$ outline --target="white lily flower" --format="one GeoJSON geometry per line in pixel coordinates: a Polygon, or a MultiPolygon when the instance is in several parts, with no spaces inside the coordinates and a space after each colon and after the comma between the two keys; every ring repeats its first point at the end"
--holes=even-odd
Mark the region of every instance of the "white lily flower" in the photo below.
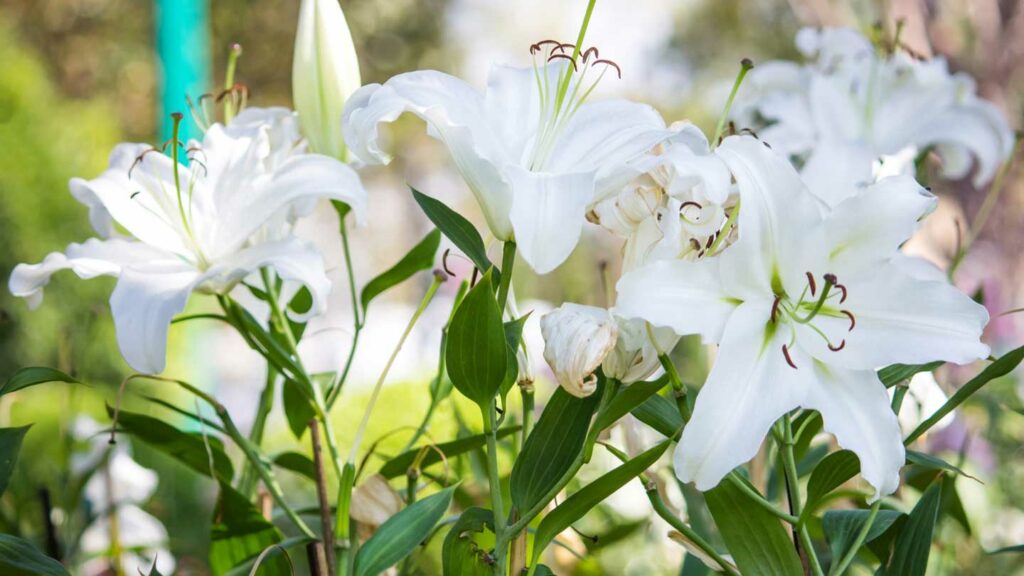
{"type": "Polygon", "coordinates": [[[896,489],[904,456],[899,425],[875,369],[894,363],[922,363],[937,360],[964,363],[988,356],[989,349],[979,339],[989,316],[985,309],[944,281],[924,278],[897,249],[915,230],[919,218],[930,209],[935,200],[910,178],[898,177],[879,182],[829,212],[810,194],[791,165],[754,138],[741,136],[727,138],[716,151],[732,172],[740,191],[739,239],[718,257],[696,261],[657,261],[621,278],[616,313],[672,328],[677,335],[701,334],[705,341],[720,344],[716,362],[697,398],[692,418],[684,430],[674,459],[677,476],[704,491],[714,486],[735,467],[753,457],[771,426],[779,417],[799,407],[817,410],[840,445],[858,454],[862,475],[875,489],[875,499],[896,489]]]}
{"type": "MultiPolygon", "coordinates": [[[[905,433],[910,433],[927,418],[944,405],[948,399],[947,395],[939,385],[932,372],[920,372],[912,377],[908,385],[907,393],[901,405],[898,416],[901,427],[905,433]]],[[[955,412],[951,412],[942,418],[931,428],[929,432],[936,432],[952,424],[955,419],[955,412]]]]}
{"type": "Polygon", "coordinates": [[[979,187],[991,180],[1001,163],[1011,155],[1014,139],[1004,115],[992,104],[978,97],[973,79],[962,73],[951,74],[943,57],[919,60],[901,50],[881,56],[868,40],[852,29],[807,29],[797,34],[797,46],[810,61],[804,65],[779,61],[760,64],[749,75],[733,111],[741,124],[757,128],[761,138],[781,154],[795,159],[812,191],[833,206],[879,178],[879,173],[912,173],[914,157],[921,151],[932,147],[941,158],[944,178],[964,178],[975,160],[974,184],[979,187]]]}
{"type": "Polygon", "coordinates": [[[344,112],[343,131],[351,152],[362,162],[384,164],[391,159],[380,149],[378,124],[393,121],[407,111],[427,121],[429,134],[445,142],[456,165],[482,209],[492,234],[501,241],[514,239],[528,264],[539,273],[548,273],[567,258],[578,242],[588,208],[616,192],[641,171],[631,164],[671,134],[658,113],[649,106],[621,100],[586,103],[587,97],[606,72],[619,67],[600,58],[593,47],[572,62],[569,49],[553,41],[531,46],[531,51],[549,61],[527,69],[496,65],[492,69],[485,94],[456,78],[436,71],[419,71],[395,76],[382,85],[368,85],[353,94],[344,112]],[[565,90],[559,89],[562,73],[570,75],[565,90]]]}
{"type": "Polygon", "coordinates": [[[111,492],[113,496],[113,504],[117,506],[125,504],[142,504],[152,496],[158,484],[158,478],[155,472],[138,464],[124,451],[115,449],[111,454],[107,463],[111,480],[110,486],[106,484],[105,473],[98,471],[90,477],[84,489],[85,497],[99,510],[108,510],[111,504],[111,492]]]}
{"type": "Polygon", "coordinates": [[[308,286],[314,303],[303,319],[322,312],[330,286],[321,256],[313,246],[288,235],[268,235],[266,228],[317,198],[330,198],[349,203],[360,220],[364,216],[365,193],[355,172],[332,157],[301,153],[288,111],[249,109],[238,115],[227,127],[217,124],[208,129],[202,142],[190,142],[186,148],[190,165],[175,162],[146,144],[120,144],[112,151],[109,168],[94,180],[72,179],[71,188],[90,209],[91,218],[101,236],[48,255],[40,264],[16,266],[8,283],[12,294],[26,298],[33,307],[41,302],[43,289],[57,270],[72,269],[81,279],[107,275],[119,278],[110,302],[122,356],[137,372],[158,373],[164,370],[168,329],[173,316],[183,310],[192,291],[226,295],[241,279],[263,267],[272,267],[280,278],[308,286]],[[115,222],[129,234],[115,233],[110,222],[115,222]]]}
{"type": "Polygon", "coordinates": [[[346,101],[361,85],[359,64],[351,34],[338,0],[303,0],[300,9],[293,62],[292,79],[293,100],[303,132],[310,144],[312,151],[343,160],[345,153],[345,144],[338,126],[346,101]]]}
{"type": "Polygon", "coordinates": [[[596,390],[597,380],[593,373],[601,366],[606,376],[627,384],[642,380],[660,368],[659,351],[670,350],[678,340],[677,336],[668,328],[654,328],[652,332],[657,342],[652,342],[644,321],[637,319],[624,319],[603,308],[567,303],[541,318],[541,328],[545,343],[544,356],[561,386],[576,397],[587,397],[596,390]]]}

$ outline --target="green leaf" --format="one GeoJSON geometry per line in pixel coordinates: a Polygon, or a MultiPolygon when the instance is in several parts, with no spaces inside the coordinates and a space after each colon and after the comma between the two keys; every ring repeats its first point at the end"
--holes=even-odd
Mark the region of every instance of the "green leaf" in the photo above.
{"type": "Polygon", "coordinates": [[[452,526],[444,540],[442,550],[442,567],[444,576],[490,576],[494,570],[487,552],[476,539],[488,530],[493,534],[493,511],[477,507],[473,507],[462,512],[458,519],[452,526]]]}
{"type": "Polygon", "coordinates": [[[317,481],[315,469],[315,465],[312,459],[305,455],[297,452],[284,452],[276,456],[273,460],[274,465],[304,476],[315,482],[317,481]]]}
{"type": "Polygon", "coordinates": [[[592,417],[600,401],[600,394],[596,393],[584,398],[576,398],[559,386],[552,395],[523,448],[512,469],[510,482],[512,502],[519,511],[528,511],[538,504],[549,491],[570,468],[578,455],[583,451],[592,417]]]}
{"type": "Polygon", "coordinates": [[[508,347],[500,312],[495,298],[489,271],[467,295],[454,314],[449,327],[446,354],[446,365],[449,376],[456,389],[480,406],[482,410],[487,408],[497,393],[504,380],[507,369],[508,347]]]}
{"type": "Polygon", "coordinates": [[[18,455],[25,435],[32,424],[21,427],[5,428],[0,428],[0,495],[2,495],[6,489],[11,475],[15,467],[18,455]]]}
{"type": "Polygon", "coordinates": [[[858,474],[860,470],[859,460],[855,453],[848,450],[840,450],[825,457],[813,470],[808,481],[806,502],[802,517],[806,518],[813,514],[814,510],[828,494],[858,474]]]}
{"type": "Polygon", "coordinates": [[[51,382],[80,383],[79,381],[64,373],[54,369],[46,367],[26,367],[18,370],[12,375],[8,379],[0,388],[0,396],[33,386],[40,384],[51,382]]]}
{"type": "MultiPolygon", "coordinates": [[[[229,484],[233,476],[233,467],[225,452],[222,441],[215,436],[184,432],[160,420],[144,415],[121,410],[118,415],[117,423],[118,429],[131,435],[158,450],[174,458],[195,471],[229,484]]],[[[107,412],[113,417],[113,409],[107,405],[107,412]]]]}
{"type": "Polygon", "coordinates": [[[878,376],[881,382],[888,388],[907,380],[911,379],[916,374],[922,372],[929,372],[933,371],[945,363],[942,361],[935,361],[929,363],[912,365],[902,364],[894,364],[886,367],[878,371],[878,376]]]}
{"type": "MultiPolygon", "coordinates": [[[[487,434],[477,434],[427,447],[418,447],[407,451],[387,461],[378,472],[388,479],[404,476],[422,449],[427,451],[420,464],[420,468],[424,469],[442,460],[440,452],[447,459],[480,448],[486,443],[487,434]]],[[[520,425],[504,427],[497,432],[497,438],[501,439],[514,433],[521,429],[520,425]]]]}
{"type": "MultiPolygon", "coordinates": [[[[856,540],[870,514],[870,510],[835,510],[826,512],[823,517],[823,530],[829,542],[833,560],[835,562],[844,557],[856,540]]],[[[879,510],[869,530],[864,543],[870,542],[877,538],[887,531],[903,514],[899,512],[890,510],[879,510]]]]}
{"type": "Polygon", "coordinates": [[[773,575],[788,576],[803,573],[802,565],[786,530],[777,518],[756,503],[732,482],[723,481],[715,488],[704,493],[705,500],[719,530],[722,538],[741,573],[745,576],[773,575]]]}
{"type": "Polygon", "coordinates": [[[60,562],[45,555],[26,541],[11,535],[0,533],[0,572],[5,576],[68,576],[68,572],[60,562]]]}
{"type": "Polygon", "coordinates": [[[508,348],[506,358],[506,372],[505,377],[500,389],[503,398],[506,396],[518,379],[518,363],[517,354],[522,338],[522,334],[525,324],[531,313],[528,313],[514,320],[504,323],[503,327],[508,348]]]}
{"type": "MultiPolygon", "coordinates": [[[[288,551],[298,546],[304,546],[315,541],[305,536],[294,536],[268,546],[257,555],[237,565],[227,572],[225,576],[249,576],[259,559],[256,575],[262,576],[264,568],[274,559],[278,559],[289,567],[287,572],[288,576],[294,576],[295,572],[292,568],[292,563],[288,555],[288,551]]],[[[273,565],[274,570],[278,568],[273,565]]]]}
{"type": "Polygon", "coordinates": [[[355,559],[355,576],[376,576],[409,555],[427,537],[449,508],[456,486],[452,486],[437,493],[415,502],[387,520],[377,531],[359,550],[355,559]]]}
{"type": "MultiPolygon", "coordinates": [[[[231,487],[229,483],[221,481],[220,486],[220,493],[214,514],[214,521],[211,531],[211,539],[209,557],[211,572],[216,576],[224,575],[243,562],[253,560],[268,547],[280,543],[283,537],[280,531],[263,517],[250,501],[231,487]]],[[[260,574],[285,576],[291,573],[287,562],[281,556],[264,561],[260,567],[260,574]]]]}
{"type": "Polygon", "coordinates": [[[535,576],[556,576],[552,570],[547,566],[543,564],[536,565],[535,573],[534,571],[535,576]]]}
{"type": "Polygon", "coordinates": [[[988,552],[988,554],[1016,553],[1024,553],[1024,543],[1023,544],[1005,547],[994,550],[988,552]]]}
{"type": "Polygon", "coordinates": [[[385,291],[407,280],[418,272],[432,268],[440,242],[441,234],[437,228],[428,234],[415,246],[396,264],[367,283],[361,292],[360,301],[364,313],[372,300],[385,291]]]}
{"type": "Polygon", "coordinates": [[[296,439],[301,439],[309,425],[310,420],[315,416],[315,409],[313,404],[296,381],[289,379],[284,379],[281,391],[282,403],[288,426],[296,439]]]}
{"type": "Polygon", "coordinates": [[[683,427],[684,422],[676,406],[671,400],[659,395],[653,395],[631,411],[636,418],[654,429],[666,437],[672,437],[683,427]]]}
{"type": "Polygon", "coordinates": [[[1019,365],[1024,358],[1024,345],[1004,355],[989,365],[977,375],[957,390],[940,408],[917,427],[903,442],[908,445],[919,437],[990,381],[1008,374],[1019,365]]]}
{"type": "Polygon", "coordinates": [[[485,272],[492,268],[494,273],[494,283],[498,284],[500,275],[487,256],[484,244],[476,228],[466,219],[440,201],[412,189],[413,197],[428,218],[461,251],[468,257],[481,272],[485,272]]]}
{"type": "Polygon", "coordinates": [[[961,475],[980,483],[981,481],[965,472],[961,469],[953,465],[938,457],[917,451],[906,449],[906,460],[908,464],[913,464],[934,470],[950,472],[957,475],[961,475]]]}
{"type": "Polygon", "coordinates": [[[925,576],[934,528],[936,523],[941,502],[944,476],[940,476],[924,493],[910,513],[905,524],[896,539],[892,558],[883,573],[895,576],[925,576]]]}
{"type": "Polygon", "coordinates": [[[636,382],[622,387],[603,410],[598,413],[593,425],[594,430],[601,431],[611,426],[621,418],[643,404],[651,397],[659,392],[669,382],[667,374],[653,381],[636,382]]]}
{"type": "Polygon", "coordinates": [[[670,445],[671,441],[667,439],[605,474],[573,494],[548,514],[540,523],[535,534],[533,557],[533,564],[537,561],[544,549],[553,541],[556,536],[581,518],[588,512],[634,478],[641,474],[655,463],[670,445]]]}

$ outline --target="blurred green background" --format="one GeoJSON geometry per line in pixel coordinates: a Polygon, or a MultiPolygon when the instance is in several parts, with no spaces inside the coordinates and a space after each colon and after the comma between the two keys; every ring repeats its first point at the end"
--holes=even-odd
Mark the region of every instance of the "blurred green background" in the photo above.
{"type": "MultiPolygon", "coordinates": [[[[164,114],[160,106],[163,68],[155,48],[156,12],[153,2],[140,0],[0,0],[0,243],[0,274],[5,280],[18,262],[38,262],[48,253],[91,236],[85,208],[70,199],[66,183],[71,176],[92,177],[103,171],[109,150],[119,141],[156,142],[164,114]]],[[[803,25],[849,25],[864,28],[876,22],[907,18],[906,41],[919,51],[947,55],[953,68],[976,76],[980,92],[1001,107],[1018,130],[1024,102],[1024,5],[1018,0],[852,2],[761,0],[599,0],[588,39],[625,66],[625,80],[606,91],[653,102],[669,120],[689,118],[705,128],[711,127],[741,59],[796,58],[793,35],[803,25]]],[[[0,401],[0,424],[35,422],[11,487],[0,501],[0,530],[40,538],[38,489],[49,489],[58,503],[68,478],[66,432],[73,414],[86,411],[106,423],[103,407],[129,370],[118,355],[106,300],[114,283],[109,279],[79,281],[66,272],[48,286],[44,305],[32,313],[4,290],[0,295],[0,379],[22,366],[49,365],[83,378],[91,388],[51,387],[0,401]]],[[[482,0],[344,0],[343,5],[357,45],[364,82],[382,82],[394,74],[426,67],[461,75],[482,86],[490,60],[527,64],[527,43],[549,36],[574,38],[585,3],[532,1],[500,3],[482,0]]],[[[971,401],[960,415],[965,437],[971,439],[965,465],[986,484],[959,479],[971,531],[947,521],[932,565],[936,574],[1024,574],[1023,564],[1011,555],[987,556],[982,549],[1024,543],[1024,404],[1017,378],[1005,378],[971,401]]],[[[212,83],[219,86],[229,44],[239,41],[244,47],[238,78],[250,87],[252,105],[289,105],[292,45],[299,2],[295,0],[219,0],[208,3],[212,83]]],[[[404,180],[446,187],[440,194],[475,210],[451,176],[443,151],[422,134],[421,124],[403,123],[396,166],[366,175],[378,218],[370,229],[356,232],[356,258],[362,282],[395,261],[427,228],[402,191],[404,180]]],[[[993,314],[1023,305],[1024,183],[1017,168],[1011,172],[1000,206],[962,269],[961,284],[971,292],[981,285],[993,314]]],[[[159,493],[146,507],[166,524],[181,574],[204,574],[206,521],[212,507],[213,487],[161,456],[136,445],[137,460],[161,473],[159,493]]],[[[618,247],[609,238],[584,243],[557,274],[539,278],[520,269],[516,279],[519,298],[600,304],[599,261],[616,261],[618,247]]],[[[934,260],[948,259],[957,250],[956,222],[970,221],[985,195],[965,181],[938,186],[944,204],[920,239],[934,260]]],[[[428,402],[424,384],[434,375],[432,367],[418,377],[413,369],[387,389],[370,437],[417,423],[428,402]]],[[[631,547],[647,538],[608,546],[575,569],[580,574],[650,573],[659,562],[630,564],[631,547]]],[[[1024,331],[1016,314],[995,319],[986,337],[997,352],[1019,344],[1024,331]]],[[[170,357],[188,358],[205,339],[199,326],[175,332],[170,357]]],[[[216,376],[217,356],[171,368],[201,379],[216,376]]],[[[340,423],[353,422],[362,411],[359,391],[334,415],[340,423]]],[[[456,427],[447,413],[436,419],[436,437],[449,438],[456,427]]],[[[278,420],[269,445],[287,446],[295,441],[278,420]]],[[[418,298],[422,285],[412,285],[392,299],[396,307],[418,298]]],[[[939,382],[950,392],[965,374],[943,372],[939,382]]],[[[132,385],[137,390],[164,392],[159,385],[132,385]]],[[[342,444],[350,440],[351,431],[341,424],[342,444]]]]}

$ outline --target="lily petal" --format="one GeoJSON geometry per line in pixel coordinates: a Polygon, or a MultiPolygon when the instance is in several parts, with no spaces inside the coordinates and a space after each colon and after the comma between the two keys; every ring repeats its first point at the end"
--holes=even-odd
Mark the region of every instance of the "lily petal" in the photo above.
{"type": "Polygon", "coordinates": [[[840,446],[856,453],[860,462],[861,476],[876,489],[869,503],[894,492],[900,483],[899,471],[905,460],[905,452],[898,420],[891,408],[888,395],[884,387],[873,370],[846,370],[830,367],[815,361],[816,383],[811,387],[804,407],[817,410],[822,416],[825,431],[834,435],[840,446]]]}
{"type": "Polygon", "coordinates": [[[916,135],[915,141],[921,149],[934,143],[943,160],[943,176],[947,178],[960,178],[966,175],[970,167],[969,156],[976,158],[978,167],[973,179],[973,184],[979,187],[991,181],[999,167],[1012,153],[1013,135],[1002,112],[990,103],[979,99],[973,99],[968,103],[948,108],[930,119],[929,123],[916,135]]]}
{"type": "Polygon", "coordinates": [[[720,278],[720,258],[699,261],[659,260],[625,274],[617,284],[617,303],[612,313],[625,319],[640,318],[655,326],[670,327],[677,335],[700,334],[705,342],[717,342],[721,340],[724,328],[736,309],[737,302],[724,292],[720,278]]]}
{"type": "Polygon", "coordinates": [[[545,274],[553,270],[571,254],[580,238],[587,208],[593,198],[594,186],[592,173],[569,173],[559,174],[531,172],[517,166],[509,166],[508,173],[515,192],[510,219],[515,232],[515,239],[525,260],[538,274],[545,274]]]}
{"type": "Polygon", "coordinates": [[[863,188],[873,182],[872,164],[876,157],[868,145],[859,142],[823,141],[814,146],[801,171],[802,178],[812,193],[830,206],[834,206],[846,199],[858,195],[863,188]]]}
{"type": "Polygon", "coordinates": [[[802,404],[810,387],[815,385],[811,359],[797,349],[790,350],[790,357],[798,369],[789,366],[781,347],[788,339],[788,332],[779,330],[766,339],[766,334],[772,302],[763,300],[747,302],[738,307],[726,326],[719,349],[719,357],[697,397],[692,417],[684,429],[674,457],[675,473],[682,482],[694,482],[700,491],[710,490],[735,467],[751,459],[756,453],[772,425],[779,417],[802,404]]]}

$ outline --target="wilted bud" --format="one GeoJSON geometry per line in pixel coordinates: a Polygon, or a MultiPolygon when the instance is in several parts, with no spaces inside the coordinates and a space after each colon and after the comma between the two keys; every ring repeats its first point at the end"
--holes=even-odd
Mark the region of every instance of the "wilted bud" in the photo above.
{"type": "Polygon", "coordinates": [[[374,474],[368,478],[353,491],[350,507],[350,516],[361,524],[374,528],[378,527],[402,509],[402,500],[400,496],[388,483],[385,477],[379,474],[374,474]]]}
{"type": "Polygon", "coordinates": [[[300,11],[295,47],[292,76],[294,107],[299,114],[300,126],[313,151],[343,160],[345,148],[340,125],[343,109],[347,99],[361,84],[359,66],[352,37],[338,0],[303,0],[300,11]]]}
{"type": "Polygon", "coordinates": [[[603,366],[606,376],[617,379],[627,384],[645,379],[660,367],[659,350],[671,350],[679,338],[669,328],[659,327],[652,327],[651,332],[657,342],[652,342],[644,321],[640,319],[627,320],[616,317],[619,334],[615,347],[605,360],[603,366]]]}
{"type": "Polygon", "coordinates": [[[541,329],[545,342],[544,357],[554,373],[560,385],[568,392],[577,397],[587,397],[595,391],[597,383],[594,373],[615,346],[618,335],[618,329],[612,316],[604,309],[567,303],[543,317],[541,321],[541,329]]]}

